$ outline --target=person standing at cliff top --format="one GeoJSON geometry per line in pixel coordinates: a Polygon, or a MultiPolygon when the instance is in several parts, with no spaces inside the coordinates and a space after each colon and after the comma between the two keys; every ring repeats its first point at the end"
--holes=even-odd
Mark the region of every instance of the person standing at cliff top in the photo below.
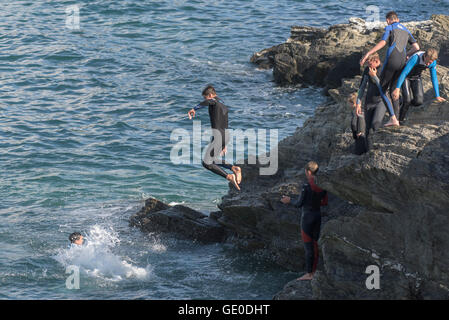
{"type": "Polygon", "coordinates": [[[355,153],[360,154],[369,150],[371,146],[370,133],[372,131],[377,131],[380,127],[386,111],[386,106],[388,109],[390,114],[394,113],[393,108],[389,100],[382,90],[379,78],[379,67],[381,67],[381,61],[378,53],[374,53],[369,56],[367,60],[367,65],[364,70],[361,81],[356,100],[352,102],[357,116],[362,114],[362,99],[365,93],[365,89],[367,88],[364,104],[364,113],[363,111],[366,126],[364,134],[365,138],[365,150],[360,150],[355,153]]]}
{"type": "Polygon", "coordinates": [[[212,130],[212,139],[206,150],[202,163],[203,166],[214,173],[223,177],[229,181],[238,190],[240,190],[239,184],[241,183],[242,176],[240,167],[219,160],[218,157],[226,154],[226,146],[229,140],[228,123],[228,109],[218,97],[214,88],[212,85],[208,85],[202,92],[202,95],[205,100],[192,109],[188,113],[189,119],[195,118],[196,111],[204,107],[208,106],[210,119],[212,130]],[[230,170],[234,173],[229,174],[221,168],[222,167],[230,170]]]}
{"type": "Polygon", "coordinates": [[[447,100],[440,96],[436,68],[438,56],[438,51],[434,48],[430,48],[425,51],[420,51],[411,56],[401,73],[398,79],[395,90],[394,90],[392,95],[394,99],[398,100],[401,86],[404,84],[403,89],[403,103],[399,118],[400,121],[404,120],[410,104],[417,106],[423,104],[424,94],[421,76],[424,69],[429,69],[430,75],[436,99],[439,103],[447,100]]]}
{"type": "Polygon", "coordinates": [[[311,161],[305,165],[305,173],[307,181],[303,186],[300,196],[294,200],[287,196],[281,197],[281,202],[285,204],[292,204],[293,206],[302,208],[301,223],[301,236],[304,244],[306,265],[307,273],[298,279],[301,280],[311,280],[317,268],[319,251],[318,248],[318,242],[321,224],[321,214],[320,207],[323,205],[327,205],[327,192],[316,185],[315,177],[319,168],[317,162],[311,161]]]}
{"type": "Polygon", "coordinates": [[[385,124],[385,126],[398,126],[399,122],[397,118],[399,115],[399,100],[392,97],[392,93],[396,86],[397,80],[405,64],[408,57],[409,57],[420,49],[418,44],[408,29],[399,22],[398,15],[393,11],[389,11],[386,16],[387,26],[381,40],[371,50],[366,53],[360,61],[360,64],[363,66],[368,57],[372,54],[383,48],[388,43],[388,47],[385,60],[381,71],[381,75],[380,79],[382,90],[386,93],[388,89],[393,102],[394,114],[390,114],[390,121],[385,124]],[[407,43],[411,45],[412,47],[408,53],[406,51],[407,43]]]}

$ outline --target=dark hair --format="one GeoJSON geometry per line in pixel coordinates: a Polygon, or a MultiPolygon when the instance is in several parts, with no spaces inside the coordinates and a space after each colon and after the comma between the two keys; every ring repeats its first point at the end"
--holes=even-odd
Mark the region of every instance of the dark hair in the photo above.
{"type": "Polygon", "coordinates": [[[215,94],[216,96],[216,92],[213,86],[209,84],[210,85],[208,85],[204,88],[202,92],[202,96],[204,96],[204,97],[209,95],[210,94],[215,94]]]}
{"type": "Polygon", "coordinates": [[[386,19],[395,20],[399,19],[398,18],[398,16],[396,12],[394,11],[389,11],[386,15],[386,19]]]}
{"type": "Polygon", "coordinates": [[[82,235],[78,232],[73,232],[75,233],[70,234],[69,239],[71,243],[75,242],[75,241],[79,240],[82,235]]]}

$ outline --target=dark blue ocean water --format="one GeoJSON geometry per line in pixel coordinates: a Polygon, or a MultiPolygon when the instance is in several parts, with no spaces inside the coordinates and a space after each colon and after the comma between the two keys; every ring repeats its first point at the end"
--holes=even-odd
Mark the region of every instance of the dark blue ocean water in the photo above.
{"type": "MultiPolygon", "coordinates": [[[[192,122],[187,119],[186,112],[201,100],[201,89],[208,83],[214,84],[220,96],[230,108],[230,126],[234,128],[278,129],[280,139],[290,134],[326,99],[317,88],[279,87],[272,82],[271,71],[258,70],[248,62],[253,52],[286,41],[292,25],[326,26],[347,21],[352,15],[367,18],[367,5],[379,5],[381,18],[390,9],[398,10],[403,21],[428,19],[432,13],[449,13],[448,1],[369,1],[296,1],[290,0],[224,1],[18,1],[1,3],[0,38],[0,299],[192,299],[270,299],[285,283],[299,275],[270,264],[265,257],[241,253],[224,245],[201,245],[156,234],[146,235],[128,226],[128,217],[140,208],[144,199],[151,195],[167,202],[183,203],[206,212],[215,209],[218,201],[227,191],[227,183],[197,164],[175,165],[170,161],[170,134],[176,127],[192,131],[192,122]],[[69,264],[80,267],[80,290],[66,289],[66,268],[69,264]],[[77,230],[87,235],[90,244],[83,248],[67,249],[68,235],[77,230]],[[79,29],[72,27],[66,10],[75,7],[79,8],[79,29]]],[[[206,127],[209,123],[206,109],[198,116],[206,127]]]]}

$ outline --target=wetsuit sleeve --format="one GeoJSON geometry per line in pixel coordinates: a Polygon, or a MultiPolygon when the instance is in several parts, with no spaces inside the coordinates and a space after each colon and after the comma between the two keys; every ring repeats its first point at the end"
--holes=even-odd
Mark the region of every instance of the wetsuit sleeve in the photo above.
{"type": "Polygon", "coordinates": [[[290,202],[293,206],[298,208],[302,207],[304,203],[304,198],[305,200],[307,190],[306,185],[303,185],[302,191],[300,195],[294,200],[293,200],[290,202]]]}
{"type": "Polygon", "coordinates": [[[381,40],[387,41],[390,35],[391,30],[391,26],[387,26],[386,28],[385,26],[385,30],[381,40]]]}
{"type": "MultiPolygon", "coordinates": [[[[362,78],[358,92],[357,100],[357,104],[361,104],[361,100],[364,94],[366,86],[368,81],[368,77],[366,72],[365,71],[362,76],[362,78]]],[[[366,69],[364,70],[366,71],[366,69]]]]}
{"type": "Polygon", "coordinates": [[[382,99],[388,110],[391,116],[395,115],[394,112],[394,110],[389,99],[388,98],[384,93],[381,86],[378,76],[373,76],[375,77],[371,77],[376,85],[378,89],[382,99]]]}
{"type": "Polygon", "coordinates": [[[208,100],[205,100],[193,108],[195,111],[204,107],[213,106],[216,104],[216,101],[212,99],[208,100]]]}
{"type": "Polygon", "coordinates": [[[415,66],[418,62],[419,58],[420,57],[416,54],[411,57],[402,71],[397,81],[396,89],[397,88],[401,88],[401,87],[407,76],[415,66]]]}
{"type": "Polygon", "coordinates": [[[193,108],[195,111],[200,109],[206,106],[207,105],[204,105],[201,103],[199,104],[193,108]]]}
{"type": "Polygon", "coordinates": [[[436,69],[436,63],[434,62],[430,67],[429,69],[431,77],[431,79],[433,86],[435,94],[435,97],[439,97],[440,96],[439,91],[439,86],[436,69]]]}

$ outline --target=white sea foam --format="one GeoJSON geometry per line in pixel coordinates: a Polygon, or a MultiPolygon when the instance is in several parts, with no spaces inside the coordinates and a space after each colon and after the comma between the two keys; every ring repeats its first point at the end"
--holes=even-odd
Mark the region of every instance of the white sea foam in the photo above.
{"type": "Polygon", "coordinates": [[[173,201],[168,204],[170,206],[180,205],[184,205],[185,203],[184,201],[180,202],[177,202],[173,201]]]}
{"type": "Polygon", "coordinates": [[[111,227],[109,230],[95,224],[90,230],[86,238],[85,244],[81,246],[73,245],[68,248],[61,250],[54,258],[64,266],[74,265],[79,267],[81,271],[88,275],[112,281],[119,281],[128,278],[136,278],[142,280],[148,279],[151,273],[151,266],[148,265],[144,268],[136,266],[113,252],[112,249],[120,244],[120,240],[116,232],[111,227]]]}

